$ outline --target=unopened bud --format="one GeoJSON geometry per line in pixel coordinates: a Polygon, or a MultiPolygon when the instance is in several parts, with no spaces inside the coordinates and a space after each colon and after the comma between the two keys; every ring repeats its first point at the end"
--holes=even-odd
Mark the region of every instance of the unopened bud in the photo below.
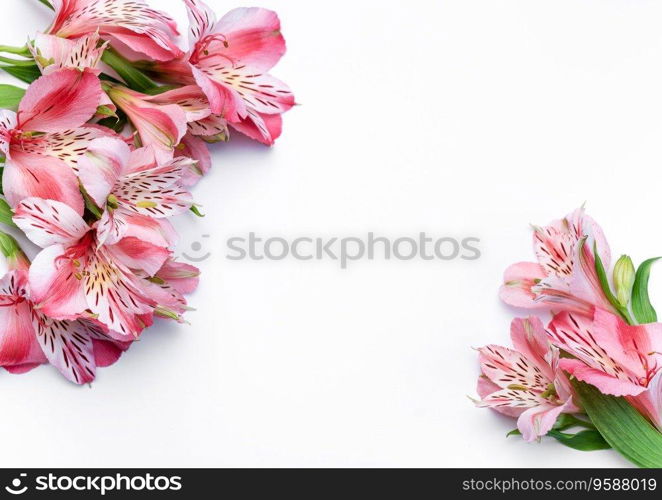
{"type": "Polygon", "coordinates": [[[630,301],[636,274],[635,268],[631,259],[628,255],[624,255],[616,262],[613,274],[613,278],[618,302],[623,306],[627,307],[630,301]]]}

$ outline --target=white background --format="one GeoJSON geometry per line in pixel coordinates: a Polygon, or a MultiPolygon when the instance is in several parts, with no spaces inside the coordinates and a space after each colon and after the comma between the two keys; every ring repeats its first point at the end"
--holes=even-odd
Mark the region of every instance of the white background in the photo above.
{"type": "MultiPolygon", "coordinates": [[[[472,346],[507,342],[511,312],[497,301],[502,272],[512,262],[531,259],[529,223],[548,223],[587,201],[590,213],[603,225],[615,253],[628,252],[638,261],[662,253],[659,190],[662,155],[662,3],[652,0],[459,1],[339,0],[330,3],[264,0],[261,4],[279,11],[290,51],[273,73],[291,85],[301,105],[285,116],[285,134],[272,150],[241,140],[214,148],[214,170],[194,191],[208,217],[181,220],[183,250],[198,240],[211,255],[203,264],[203,284],[191,300],[190,326],[159,323],[113,367],[102,370],[92,388],[72,386],[48,366],[22,376],[1,375],[1,466],[183,467],[188,466],[587,466],[628,466],[614,452],[580,453],[550,441],[529,445],[505,435],[514,422],[471,405],[478,368],[472,346]],[[225,239],[251,231],[273,236],[360,236],[370,231],[399,238],[424,231],[437,236],[480,236],[483,258],[476,262],[360,262],[343,272],[332,262],[233,262],[226,259],[225,239]]],[[[3,0],[3,43],[22,44],[29,34],[48,25],[50,13],[35,0],[3,0]]],[[[184,9],[178,0],[159,0],[159,8],[170,10],[186,29],[184,9]]],[[[209,0],[221,12],[239,5],[231,1],[209,0]]]]}

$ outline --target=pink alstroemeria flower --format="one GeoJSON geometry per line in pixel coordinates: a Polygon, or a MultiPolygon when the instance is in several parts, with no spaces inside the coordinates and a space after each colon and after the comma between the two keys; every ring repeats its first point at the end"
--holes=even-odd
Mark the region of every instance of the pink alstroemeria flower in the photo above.
{"type": "Polygon", "coordinates": [[[559,369],[559,350],[550,343],[540,319],[533,317],[526,319],[515,319],[511,326],[511,334],[514,350],[499,346],[491,345],[479,349],[482,374],[478,383],[478,392],[482,399],[476,403],[480,407],[487,407],[510,416],[518,418],[518,428],[526,441],[533,441],[550,432],[560,413],[576,413],[580,409],[573,403],[573,391],[567,378],[559,369]]]}
{"type": "Polygon", "coordinates": [[[52,0],[56,18],[46,33],[65,38],[76,39],[97,31],[104,37],[121,44],[132,51],[139,52],[159,61],[167,61],[181,56],[182,52],[173,41],[178,35],[176,24],[167,14],[148,7],[144,0],[52,0]]]}
{"type": "Polygon", "coordinates": [[[8,255],[9,271],[0,281],[0,366],[12,373],[23,373],[49,361],[70,381],[79,384],[89,383],[95,379],[96,368],[109,366],[115,362],[128,347],[128,343],[115,341],[106,330],[92,319],[79,319],[71,321],[58,321],[50,319],[35,308],[28,283],[29,262],[13,240],[2,234],[3,248],[8,248],[4,243],[8,242],[13,248],[12,254],[8,255]]]}
{"type": "Polygon", "coordinates": [[[194,161],[183,157],[170,160],[159,166],[153,148],[147,147],[131,151],[124,141],[114,138],[102,138],[91,142],[86,153],[79,161],[79,178],[86,191],[98,206],[105,210],[97,226],[97,239],[100,244],[116,244],[128,235],[140,231],[140,238],[153,243],[169,246],[169,242],[163,235],[163,227],[149,219],[161,219],[186,212],[192,205],[192,198],[189,192],[180,187],[180,182],[185,171],[190,169],[194,161]],[[150,236],[145,234],[152,228],[158,234],[150,236]]]}
{"type": "Polygon", "coordinates": [[[99,128],[84,125],[95,113],[103,95],[99,80],[94,74],[71,69],[61,69],[38,79],[29,86],[19,106],[18,113],[7,110],[0,110],[0,149],[7,157],[3,178],[4,195],[13,208],[23,199],[29,197],[39,197],[65,202],[81,215],[83,211],[83,202],[75,173],[77,159],[92,139],[111,134],[99,128]]]}
{"type": "Polygon", "coordinates": [[[187,130],[186,112],[179,106],[175,104],[160,105],[152,102],[152,97],[129,89],[121,85],[105,84],[107,93],[111,100],[126,113],[138,133],[142,146],[152,146],[159,162],[164,163],[173,158],[175,147],[179,145],[187,130]]]}
{"type": "Polygon", "coordinates": [[[30,269],[30,286],[34,301],[41,312],[54,319],[72,319],[89,312],[119,340],[125,341],[135,339],[152,321],[154,309],[159,305],[146,294],[137,272],[152,276],[160,270],[171,254],[168,249],[132,236],[127,236],[114,245],[100,245],[95,231],[70,207],[57,201],[34,198],[27,198],[18,205],[14,221],[34,243],[44,248],[34,260],[30,269]]]}
{"type": "Polygon", "coordinates": [[[230,11],[217,22],[214,12],[201,0],[184,0],[189,11],[190,29],[189,37],[190,43],[189,52],[184,58],[157,64],[145,63],[145,69],[158,75],[162,80],[188,85],[197,84],[209,100],[212,114],[208,120],[213,120],[215,128],[226,123],[245,135],[268,145],[272,145],[282,132],[282,114],[295,106],[295,99],[288,86],[267,73],[278,62],[286,50],[285,41],[280,30],[280,20],[275,12],[259,8],[240,8],[230,11]]]}
{"type": "Polygon", "coordinates": [[[500,291],[500,297],[508,305],[524,308],[546,308],[567,309],[587,314],[591,312],[594,305],[609,310],[613,310],[602,290],[595,268],[594,244],[605,268],[609,269],[610,257],[610,249],[600,227],[581,208],[566,217],[545,227],[534,227],[534,248],[538,263],[525,262],[516,264],[507,269],[504,279],[505,282],[500,291]]]}
{"type": "Polygon", "coordinates": [[[595,309],[593,315],[589,316],[567,312],[563,312],[555,316],[549,327],[550,338],[561,349],[573,355],[576,359],[561,359],[560,367],[578,379],[595,386],[604,394],[616,396],[638,396],[647,391],[662,369],[662,323],[632,326],[627,324],[619,317],[601,309],[595,309]]]}
{"type": "Polygon", "coordinates": [[[95,32],[74,40],[59,37],[40,33],[35,38],[34,45],[28,44],[35,61],[43,75],[46,75],[63,68],[68,68],[91,71],[98,75],[100,71],[97,66],[108,42],[101,44],[99,34],[95,32]]]}

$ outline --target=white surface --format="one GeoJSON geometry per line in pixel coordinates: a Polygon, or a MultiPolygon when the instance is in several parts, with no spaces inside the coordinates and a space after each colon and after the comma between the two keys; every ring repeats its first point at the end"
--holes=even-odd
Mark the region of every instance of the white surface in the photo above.
{"type": "MultiPolygon", "coordinates": [[[[201,289],[192,298],[191,327],[167,324],[152,329],[116,366],[102,370],[92,388],[75,388],[47,366],[23,376],[1,375],[3,452],[0,466],[165,466],[515,466],[626,466],[613,452],[582,454],[548,441],[534,446],[504,436],[514,423],[470,404],[478,368],[472,346],[507,341],[511,313],[498,303],[496,294],[504,268],[510,263],[531,258],[529,222],[546,223],[587,201],[591,214],[601,222],[616,254],[628,251],[637,261],[662,253],[659,207],[662,124],[662,4],[653,0],[469,1],[338,0],[330,3],[264,0],[260,4],[279,11],[290,51],[273,73],[290,84],[302,105],[285,116],[285,134],[272,151],[241,140],[215,149],[215,169],[194,191],[208,215],[204,220],[183,219],[185,245],[210,233],[201,289]],[[479,262],[361,262],[342,272],[333,263],[233,262],[225,259],[225,239],[253,231],[273,236],[360,235],[370,231],[403,237],[423,231],[440,236],[479,235],[484,256],[479,262]]],[[[48,24],[48,13],[34,0],[3,0],[3,43],[22,43],[30,32],[48,24]]],[[[184,10],[177,0],[158,1],[184,22],[184,10]]],[[[211,0],[219,11],[241,5],[211,0]]]]}

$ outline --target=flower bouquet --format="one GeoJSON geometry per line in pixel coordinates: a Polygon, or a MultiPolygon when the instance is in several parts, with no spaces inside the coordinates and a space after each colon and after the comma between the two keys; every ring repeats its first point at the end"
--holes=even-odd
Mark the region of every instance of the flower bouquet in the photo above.
{"type": "Polygon", "coordinates": [[[478,381],[479,407],[486,407],[517,419],[517,429],[512,432],[527,441],[535,441],[548,436],[569,447],[585,451],[613,448],[640,467],[662,467],[662,329],[648,295],[648,280],[655,258],[642,263],[637,270],[629,256],[621,256],[610,270],[610,250],[601,228],[582,208],[548,226],[533,228],[533,243],[537,262],[518,263],[507,269],[500,296],[506,304],[552,316],[546,327],[539,315],[515,319],[511,326],[512,349],[491,344],[478,350],[482,374],[478,381]]]}
{"type": "Polygon", "coordinates": [[[0,85],[0,150],[4,159],[0,221],[42,248],[31,262],[13,237],[0,231],[0,249],[7,262],[7,272],[0,280],[0,366],[12,373],[23,373],[47,362],[53,365],[70,381],[80,385],[94,380],[97,368],[113,364],[157,317],[182,322],[188,305],[184,296],[197,288],[199,272],[195,267],[178,262],[172,257],[177,235],[169,219],[177,214],[201,215],[188,190],[212,167],[207,143],[229,140],[230,129],[271,146],[281,133],[282,115],[294,105],[294,98],[287,86],[267,73],[286,51],[277,14],[261,8],[238,8],[217,20],[210,8],[199,0],[184,0],[190,18],[189,49],[183,52],[176,43],[177,25],[168,15],[148,7],[143,0],[39,0],[53,10],[53,22],[48,29],[35,35],[24,47],[0,46],[0,67],[30,86],[0,85]]]}

